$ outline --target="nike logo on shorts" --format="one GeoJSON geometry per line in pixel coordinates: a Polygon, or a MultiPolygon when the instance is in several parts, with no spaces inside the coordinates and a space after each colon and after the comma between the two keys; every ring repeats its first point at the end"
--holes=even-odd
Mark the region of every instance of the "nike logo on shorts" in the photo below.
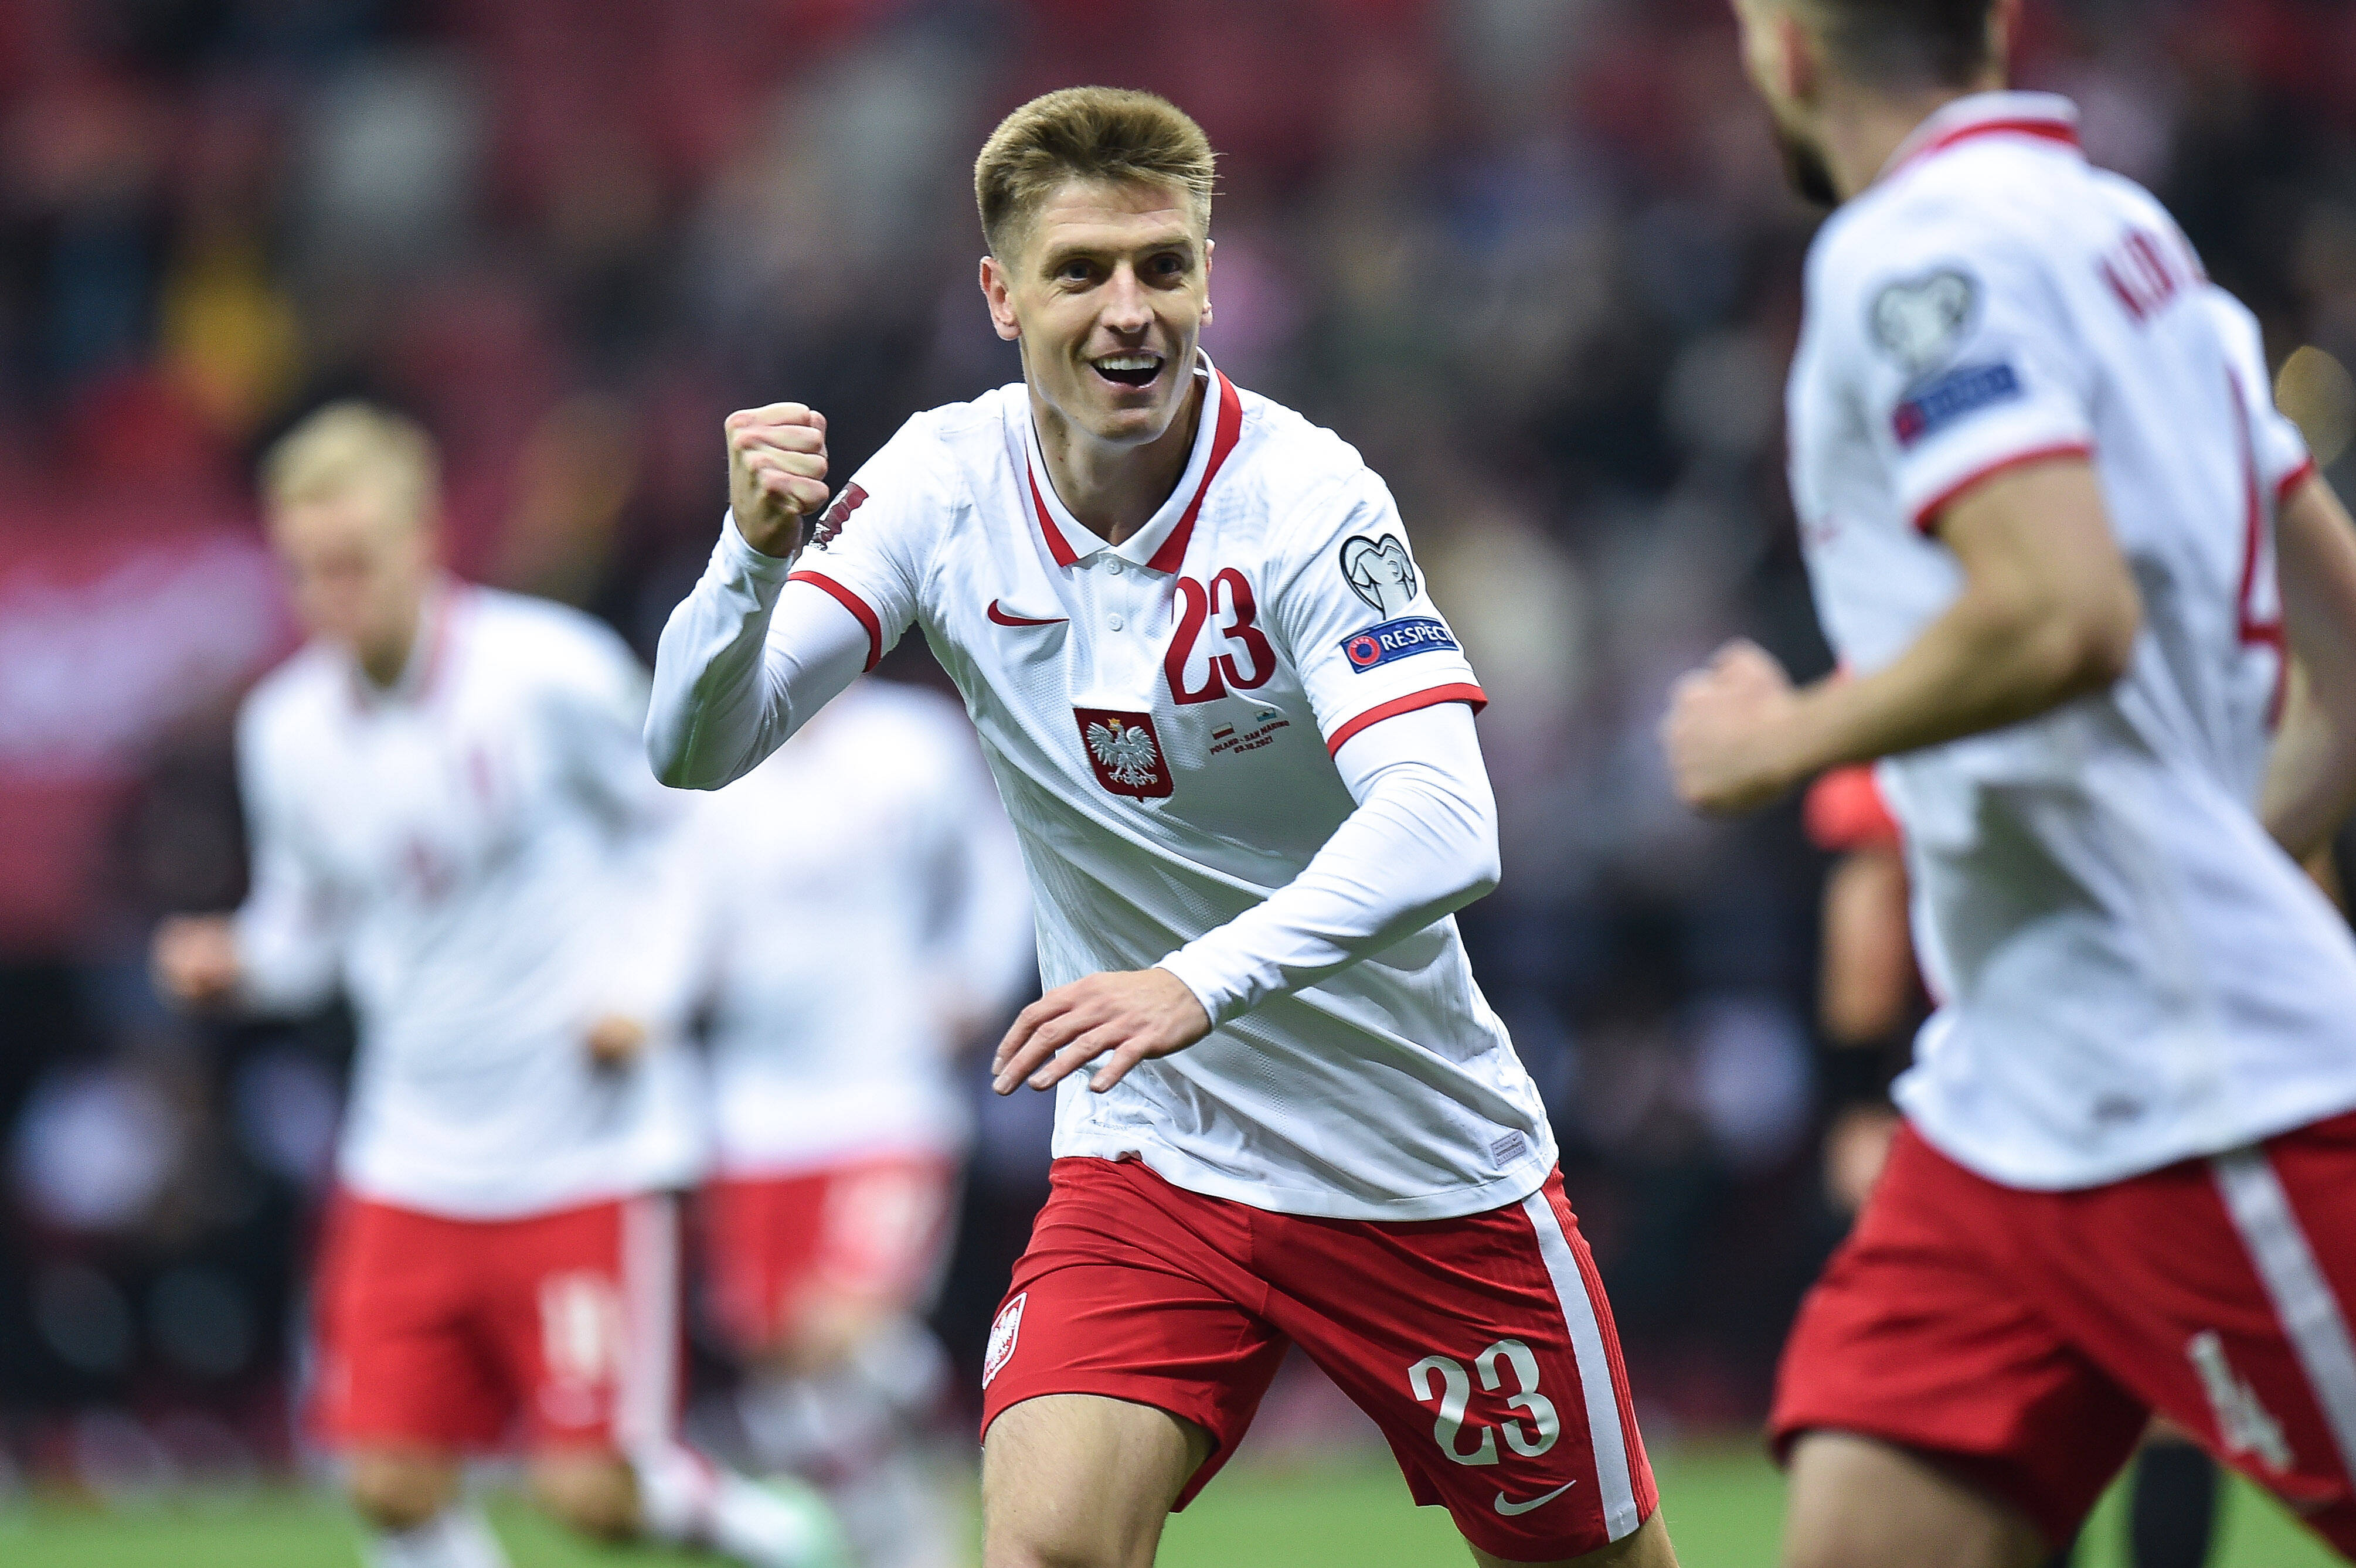
{"type": "Polygon", "coordinates": [[[1510,1502],[1501,1490],[1494,1499],[1494,1507],[1499,1514],[1509,1517],[1517,1516],[1533,1510],[1556,1498],[1578,1483],[1575,1479],[1537,1498],[1520,1503],[1510,1502]]]}
{"type": "Polygon", "coordinates": [[[1044,618],[1034,618],[1013,615],[1004,611],[998,600],[993,599],[986,612],[988,619],[995,624],[1005,626],[1040,626],[1067,623],[1068,617],[1044,618]]]}

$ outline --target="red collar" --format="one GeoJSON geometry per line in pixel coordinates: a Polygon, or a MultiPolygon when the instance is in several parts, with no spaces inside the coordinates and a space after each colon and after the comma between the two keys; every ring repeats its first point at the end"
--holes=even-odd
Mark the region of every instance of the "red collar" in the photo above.
{"type": "Polygon", "coordinates": [[[1884,180],[1959,144],[1989,135],[2020,136],[2081,150],[2074,105],[2058,96],[2040,93],[1990,92],[1956,100],[1928,117],[1894,153],[1879,178],[1884,180]]]}
{"type": "MultiPolygon", "coordinates": [[[[1174,574],[1183,563],[1191,534],[1210,485],[1240,438],[1241,402],[1231,382],[1213,366],[1212,374],[1217,389],[1217,408],[1208,460],[1183,512],[1146,564],[1150,570],[1174,574]]],[[[1026,475],[1035,515],[1053,560],[1059,568],[1074,566],[1080,558],[1055,519],[1033,469],[1026,458],[1026,475]]]]}

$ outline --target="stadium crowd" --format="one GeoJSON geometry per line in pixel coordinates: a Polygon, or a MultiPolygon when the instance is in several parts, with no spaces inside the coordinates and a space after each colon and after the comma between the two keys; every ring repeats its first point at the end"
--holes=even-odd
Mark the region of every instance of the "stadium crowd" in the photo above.
{"type": "MultiPolygon", "coordinates": [[[[293,635],[255,522],[252,458],[303,412],[353,393],[413,411],[446,453],[453,561],[462,575],[591,608],[644,654],[701,566],[724,500],[719,421],[729,409],[786,396],[827,411],[838,474],[851,474],[905,413],[1017,376],[978,309],[968,154],[997,114],[1039,90],[1087,80],[1155,88],[1192,111],[1235,163],[1219,201],[1210,351],[1231,378],[1330,424],[1376,459],[1493,700],[1481,727],[1504,817],[1505,883],[1464,918],[1476,967],[1551,1104],[1572,1199],[1596,1247],[1655,1428],[1753,1422],[1790,1309],[1842,1222],[1821,1197],[1815,1090],[1815,911],[1823,868],[1792,807],[1736,827],[1702,823],[1671,798],[1651,735],[1670,677],[1742,631],[1806,676],[1823,668],[1783,480],[1780,398],[1813,214],[1787,197],[1718,0],[1218,0],[1183,8],[1056,0],[701,0],[696,4],[19,0],[0,13],[0,1469],[77,1475],[103,1488],[274,1465],[289,1456],[302,1261],[326,1193],[348,1030],[335,1015],[288,1027],[194,1023],[157,1002],[143,958],[159,915],[234,903],[245,859],[229,743],[234,701],[293,635]]],[[[2025,80],[2078,99],[2090,155],[2158,189],[2221,280],[2260,314],[2289,408],[2347,493],[2356,345],[2356,11],[2325,0],[2051,0],[2034,7],[2025,80]]],[[[991,1099],[970,1072],[982,1129],[939,1328],[968,1369],[1045,1185],[1046,1099],[991,1099]]],[[[937,681],[914,638],[884,673],[937,681]]]]}

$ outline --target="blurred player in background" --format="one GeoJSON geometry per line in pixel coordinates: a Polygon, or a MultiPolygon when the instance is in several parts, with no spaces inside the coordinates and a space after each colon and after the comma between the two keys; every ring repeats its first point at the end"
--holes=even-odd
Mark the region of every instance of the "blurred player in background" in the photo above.
{"type": "MultiPolygon", "coordinates": [[[[1826,1197],[1836,1211],[1851,1220],[1863,1209],[1901,1123],[1888,1093],[1893,1072],[1905,1063],[1911,1032],[1922,1018],[1922,991],[1912,945],[1909,891],[1901,835],[1869,764],[1850,764],[1826,772],[1807,791],[1804,818],[1812,843],[1837,855],[1825,885],[1818,1026],[1827,1046],[1822,1076],[1829,1092],[1823,1161],[1826,1197]]],[[[2157,1418],[2137,1453],[2129,1497],[2128,1558],[2134,1568],[2201,1568],[2211,1554],[2216,1517],[2218,1472],[2204,1452],[2181,1430],[2157,1418]]],[[[2064,1548],[2049,1567],[2064,1568],[2075,1552],[2064,1548]]]]}
{"type": "Polygon", "coordinates": [[[765,1470],[790,1469],[823,1485],[867,1568],[946,1568],[962,1548],[958,1521],[924,1477],[913,1443],[938,1404],[947,1360],[920,1318],[945,1265],[970,1116],[953,1056],[983,1028],[1003,1023],[1036,977],[1030,891],[1019,851],[960,711],[938,695],[875,678],[857,682],[768,762],[702,803],[690,827],[714,972],[710,1043],[713,1164],[704,1200],[705,1243],[715,1316],[749,1372],[734,1401],[747,1448],[765,1470]]]}
{"type": "Polygon", "coordinates": [[[2291,425],[2275,411],[2254,319],[2208,282],[2182,233],[2147,192],[2085,164],[2065,100],[2001,91],[2015,0],[1738,0],[1744,50],[1805,193],[1846,203],[1815,241],[1789,415],[1796,509],[1822,616],[1849,677],[1796,690],[1763,651],[1739,643],[1680,684],[1664,729],[1680,793],[1707,810],[1748,810],[1826,767],[1874,758],[1905,840],[1923,973],[1941,1003],[1897,1092],[1906,1120],[1859,1223],[1801,1310],[1781,1372],[1772,1433],[1791,1467],[1787,1560],[1810,1565],[2034,1563],[2071,1536],[2157,1409],[2287,1502],[2343,1553],[2356,1550],[2356,942],[2297,864],[2337,827],[2356,792],[2356,538],[2291,425]],[[2291,652],[2308,673],[2268,757],[2291,652]]]}
{"type": "Polygon", "coordinates": [[[1672,1563],[1599,1281],[1565,1199],[1539,1095],[1472,978],[1452,914],[1496,881],[1495,807],[1472,718],[1483,695],[1424,586],[1387,488],[1338,438],[1226,381],[1198,350],[1208,305],[1213,153],[1194,123],[1153,96],[1086,88],[1046,95],[1007,117],[977,161],[984,294],[997,331],[1022,347],[1024,383],[914,418],[829,506],[823,417],[788,403],[728,419],[732,508],[707,572],[663,633],[648,746],[667,782],[712,788],[750,769],[917,624],[961,691],[1025,850],[1049,994],[1020,1015],[994,1061],[998,1091],[1059,1084],[1054,1188],[991,1332],[984,1364],[984,1557],[991,1568],[1148,1563],[1165,1522],[1229,1457],[1290,1342],[1299,1344],[1385,1429],[1419,1503],[1445,1503],[1481,1563],[1672,1563]]]}
{"type": "Polygon", "coordinates": [[[157,931],[154,957],[161,987],[182,1002],[284,1012],[348,994],[359,1019],[359,1056],[338,1159],[340,1189],[316,1279],[322,1422],[348,1456],[348,1483],[375,1568],[494,1568],[505,1559],[480,1515],[460,1499],[463,1456],[521,1435],[538,1498],[560,1519],[594,1536],[698,1542],[773,1568],[838,1563],[823,1505],[720,1473],[671,1441],[678,1364],[676,1189],[698,1166],[697,1084],[678,1035],[689,984],[686,886],[673,849],[678,810],[646,774],[637,741],[645,676],[618,638],[576,611],[456,583],[435,564],[436,464],[427,436],[410,421],[354,403],[317,412],[273,449],[262,468],[271,532],[313,642],[253,691],[240,719],[240,770],[254,844],[252,895],[236,915],[173,919],[157,931]]]}

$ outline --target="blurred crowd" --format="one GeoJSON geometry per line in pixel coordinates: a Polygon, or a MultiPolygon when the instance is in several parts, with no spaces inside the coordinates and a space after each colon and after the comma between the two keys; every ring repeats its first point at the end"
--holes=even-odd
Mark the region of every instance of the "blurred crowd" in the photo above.
{"type": "MultiPolygon", "coordinates": [[[[14,0],[0,8],[0,1468],[77,1474],[102,1488],[266,1467],[287,1458],[304,1251],[323,1192],[349,1041],[340,1019],[229,1029],[172,1017],[153,997],[141,955],[158,914],[232,904],[244,871],[228,726],[238,697],[292,635],[255,522],[249,464],[267,440],[328,397],[360,393],[416,413],[445,448],[452,561],[464,575],[588,606],[645,652],[703,560],[725,503],[719,421],[731,408],[787,397],[822,409],[845,477],[912,411],[1017,378],[977,298],[969,157],[996,116],[1038,91],[1087,80],[1162,90],[1199,119],[1223,154],[1208,349],[1234,379],[1339,430],[1395,486],[1425,565],[1494,698],[1481,728],[1505,820],[1505,888],[1464,917],[1478,971],[1555,1110],[1570,1190],[1611,1285],[1650,1427],[1751,1420],[1791,1307],[1837,1228],[1816,1178],[1815,931],[1821,868],[1790,809],[1737,827],[1702,824],[1670,800],[1652,735],[1668,680],[1732,634],[1753,635],[1806,677],[1825,668],[1783,489],[1780,400],[1814,214],[1791,197],[1715,0],[14,0]]],[[[2356,347],[2356,8],[2339,0],[2045,0],[2033,5],[2022,78],[2078,100],[2090,155],[2160,190],[2218,277],[2260,313],[2289,406],[2328,461],[2348,450],[2356,347]]],[[[941,1326],[969,1363],[1045,1182],[1044,1104],[990,1104],[941,1326]]],[[[914,638],[884,673],[937,681],[914,638]]]]}

